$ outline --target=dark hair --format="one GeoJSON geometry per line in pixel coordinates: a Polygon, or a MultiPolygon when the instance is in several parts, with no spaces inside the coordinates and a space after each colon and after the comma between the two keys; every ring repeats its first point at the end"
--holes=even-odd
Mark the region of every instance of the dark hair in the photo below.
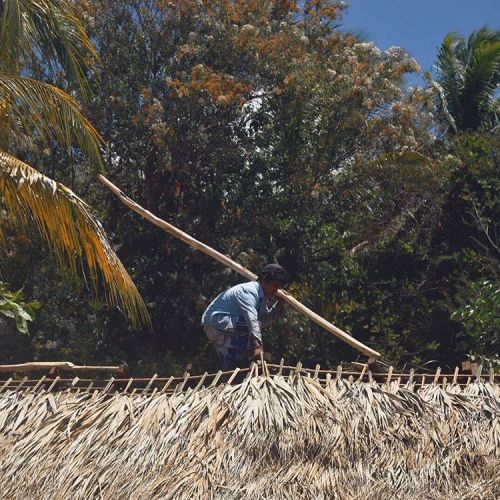
{"type": "Polygon", "coordinates": [[[279,282],[282,286],[286,284],[288,280],[287,272],[285,271],[283,267],[276,263],[270,263],[265,266],[258,275],[258,280],[260,281],[264,280],[269,281],[275,281],[279,282]]]}

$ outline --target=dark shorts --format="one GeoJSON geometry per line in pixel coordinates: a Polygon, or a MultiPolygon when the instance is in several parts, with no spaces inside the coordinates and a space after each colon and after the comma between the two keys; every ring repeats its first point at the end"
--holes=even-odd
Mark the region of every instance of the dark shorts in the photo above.
{"type": "Polygon", "coordinates": [[[250,345],[250,335],[248,327],[243,317],[239,317],[232,330],[219,330],[213,327],[207,326],[204,327],[206,333],[209,340],[214,346],[217,352],[222,370],[226,371],[231,370],[239,366],[248,359],[250,345]]]}

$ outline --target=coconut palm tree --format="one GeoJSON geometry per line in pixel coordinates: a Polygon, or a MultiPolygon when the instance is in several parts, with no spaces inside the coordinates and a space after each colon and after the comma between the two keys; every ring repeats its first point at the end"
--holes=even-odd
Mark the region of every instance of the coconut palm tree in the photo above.
{"type": "Polygon", "coordinates": [[[456,132],[460,131],[477,130],[481,128],[491,129],[498,125],[500,114],[500,106],[498,97],[498,90],[500,83],[500,30],[494,30],[487,27],[483,27],[471,33],[468,39],[456,33],[449,33],[444,39],[438,52],[436,66],[436,78],[433,84],[438,89],[443,110],[452,129],[456,132]]]}
{"type": "Polygon", "coordinates": [[[27,77],[22,63],[29,58],[37,58],[43,66],[65,71],[69,91],[79,91],[84,97],[87,93],[86,71],[94,66],[97,60],[96,52],[69,0],[0,0],[0,205],[6,210],[0,220],[0,246],[5,246],[5,227],[10,224],[26,227],[35,225],[60,263],[68,266],[75,276],[82,277],[96,288],[103,281],[107,302],[121,308],[125,315],[135,322],[149,321],[146,308],[133,282],[111,247],[99,222],[92,213],[88,205],[69,189],[49,178],[15,156],[28,136],[40,141],[56,141],[67,150],[77,147],[97,170],[103,167],[101,149],[103,142],[98,133],[80,111],[78,103],[71,95],[52,85],[27,77]]]}

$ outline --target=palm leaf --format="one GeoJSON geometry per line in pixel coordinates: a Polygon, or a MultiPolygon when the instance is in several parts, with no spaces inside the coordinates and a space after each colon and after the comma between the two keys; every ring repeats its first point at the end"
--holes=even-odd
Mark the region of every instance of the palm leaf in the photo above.
{"type": "Polygon", "coordinates": [[[0,12],[0,54],[3,60],[0,67],[5,71],[17,72],[20,59],[25,56],[33,53],[43,58],[45,64],[50,64],[55,67],[56,61],[62,65],[65,70],[68,81],[76,83],[86,96],[88,91],[88,84],[85,77],[86,68],[93,68],[97,59],[97,53],[74,9],[70,2],[66,0],[3,0],[0,12]]]}
{"type": "MultiPolygon", "coordinates": [[[[91,212],[89,206],[69,189],[45,176],[28,165],[8,154],[0,151],[0,200],[18,224],[28,227],[35,223],[44,239],[61,264],[67,265],[75,276],[83,275],[85,280],[93,285],[95,291],[101,278],[105,284],[105,296],[108,303],[117,306],[136,324],[149,322],[149,316],[142,298],[130,277],[111,247],[99,222],[91,212]]],[[[0,224],[0,245],[5,245],[5,234],[0,224]]]]}
{"type": "Polygon", "coordinates": [[[436,81],[431,83],[437,90],[444,111],[453,117],[459,130],[476,130],[482,127],[494,128],[498,122],[499,114],[497,94],[500,78],[500,31],[484,27],[471,33],[467,40],[462,36],[452,33],[448,34],[443,41],[438,53],[436,67],[437,74],[436,81]]]}
{"type": "Polygon", "coordinates": [[[495,101],[495,94],[500,82],[500,41],[492,42],[486,42],[484,41],[474,48],[465,73],[464,93],[463,94],[465,122],[473,124],[476,120],[477,126],[483,121],[488,121],[493,110],[495,101]]]}
{"type": "Polygon", "coordinates": [[[445,38],[438,52],[437,59],[436,68],[438,72],[438,76],[437,81],[443,91],[441,95],[444,95],[446,99],[446,105],[452,116],[456,118],[459,114],[461,109],[460,98],[463,87],[463,76],[464,70],[463,66],[457,58],[455,53],[456,47],[461,39],[458,34],[449,33],[445,38]]]}
{"type": "MultiPolygon", "coordinates": [[[[10,119],[10,127],[14,123],[12,118],[16,117],[19,127],[32,135],[34,134],[42,139],[52,138],[58,140],[67,150],[76,142],[87,158],[95,165],[102,170],[103,162],[100,149],[103,140],[88,120],[80,113],[78,103],[69,95],[56,87],[33,79],[21,77],[15,74],[0,73],[0,104],[9,108],[7,114],[10,119]]],[[[3,119],[2,128],[9,126],[3,119]]]]}

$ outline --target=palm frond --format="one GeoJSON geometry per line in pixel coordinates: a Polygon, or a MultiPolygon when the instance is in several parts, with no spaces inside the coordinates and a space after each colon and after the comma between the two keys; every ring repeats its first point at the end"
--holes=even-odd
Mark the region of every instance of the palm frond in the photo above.
{"type": "Polygon", "coordinates": [[[436,65],[436,69],[438,74],[436,80],[442,89],[442,94],[446,99],[446,104],[452,116],[456,117],[460,111],[460,96],[463,88],[464,68],[462,63],[457,59],[455,51],[461,39],[458,34],[449,33],[445,38],[438,52],[436,65]]]}
{"type": "MultiPolygon", "coordinates": [[[[22,128],[28,132],[37,134],[42,139],[53,138],[59,141],[66,148],[70,149],[75,142],[91,163],[99,169],[103,168],[103,162],[99,146],[104,142],[96,130],[80,111],[78,104],[71,96],[56,87],[33,79],[21,77],[15,74],[0,72],[0,102],[8,106],[7,114],[11,119],[15,116],[19,121],[22,128]]],[[[0,127],[6,124],[0,122],[0,127]]]]}
{"type": "Polygon", "coordinates": [[[487,118],[491,112],[495,101],[495,96],[500,80],[500,40],[495,42],[484,42],[474,47],[465,72],[464,89],[463,95],[465,120],[468,123],[473,123],[475,118],[480,125],[481,119],[487,118]]]}
{"type": "Polygon", "coordinates": [[[437,55],[436,69],[437,75],[433,85],[438,91],[442,106],[454,119],[459,130],[476,130],[482,127],[494,128],[498,122],[498,101],[496,97],[500,80],[500,31],[484,27],[471,33],[468,39],[455,33],[448,34],[443,41],[437,55]],[[440,88],[436,87],[436,81],[440,88]]]}
{"type": "Polygon", "coordinates": [[[17,72],[21,56],[36,53],[42,55],[46,64],[57,61],[65,70],[68,81],[78,84],[85,97],[89,91],[85,73],[88,68],[94,67],[98,59],[96,51],[81,22],[78,17],[74,8],[68,0],[3,0],[0,21],[0,54],[3,60],[0,66],[3,71],[17,72]]]}
{"type": "MultiPolygon", "coordinates": [[[[91,212],[89,206],[68,188],[43,175],[33,168],[10,155],[0,151],[0,201],[14,218],[16,223],[28,227],[35,224],[46,242],[61,264],[68,266],[74,275],[83,277],[97,289],[100,280],[104,280],[105,296],[108,303],[117,306],[136,324],[149,322],[149,316],[145,305],[135,285],[111,247],[100,223],[91,212]]],[[[0,245],[5,244],[4,233],[0,225],[0,245]]]]}

